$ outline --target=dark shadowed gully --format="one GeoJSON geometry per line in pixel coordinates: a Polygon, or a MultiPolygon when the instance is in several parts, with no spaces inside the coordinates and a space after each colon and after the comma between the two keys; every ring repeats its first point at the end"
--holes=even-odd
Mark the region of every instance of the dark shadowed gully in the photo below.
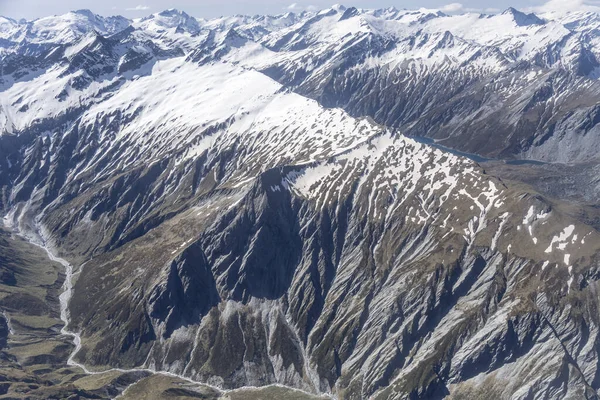
{"type": "Polygon", "coordinates": [[[102,18],[84,10],[28,22],[0,17],[0,207],[4,221],[0,236],[0,398],[241,399],[597,399],[600,388],[600,278],[599,71],[598,14],[587,12],[526,14],[512,8],[498,15],[447,15],[435,10],[365,10],[336,6],[322,11],[274,16],[235,16],[203,21],[173,9],[132,21],[119,17],[102,18]]]}

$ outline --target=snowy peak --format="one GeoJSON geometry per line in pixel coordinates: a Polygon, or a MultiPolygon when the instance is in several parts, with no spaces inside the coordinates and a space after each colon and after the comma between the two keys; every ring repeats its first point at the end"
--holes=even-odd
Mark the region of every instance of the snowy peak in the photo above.
{"type": "Polygon", "coordinates": [[[348,8],[341,4],[334,4],[331,8],[331,9],[337,11],[335,12],[341,13],[345,12],[347,9],[348,8]]]}
{"type": "Polygon", "coordinates": [[[20,24],[16,21],[10,18],[0,16],[0,39],[9,39],[17,37],[20,29],[20,24]]]}
{"type": "Polygon", "coordinates": [[[66,43],[75,39],[92,31],[96,31],[102,34],[109,35],[124,29],[130,25],[130,21],[123,17],[104,17],[94,14],[88,10],[78,10],[80,11],[71,12],[61,16],[42,18],[34,21],[28,24],[28,36],[34,36],[43,38],[49,41],[55,41],[61,43],[66,43]]]}
{"type": "Polygon", "coordinates": [[[88,19],[88,20],[93,21],[102,18],[94,14],[91,10],[87,9],[78,9],[80,10],[75,10],[71,12],[74,14],[76,14],[88,19]]]}
{"type": "Polygon", "coordinates": [[[249,42],[249,40],[238,33],[236,29],[235,28],[231,28],[226,33],[224,38],[223,43],[229,46],[237,47],[241,47],[247,43],[249,42]]]}
{"type": "Polygon", "coordinates": [[[515,23],[519,26],[542,25],[546,22],[533,13],[527,14],[516,9],[512,7],[510,7],[501,14],[504,15],[508,15],[512,17],[515,23]]]}
{"type": "Polygon", "coordinates": [[[57,16],[46,17],[31,21],[23,21],[17,22],[8,18],[0,18],[0,37],[9,40],[17,42],[43,44],[64,44],[73,42],[84,36],[90,32],[96,31],[104,35],[112,35],[126,28],[130,25],[131,21],[121,16],[104,17],[94,14],[88,10],[77,10],[63,15],[57,16]]]}
{"type": "Polygon", "coordinates": [[[135,24],[138,27],[150,30],[160,34],[166,31],[175,29],[177,32],[182,33],[186,32],[191,34],[195,34],[199,32],[201,28],[197,20],[186,13],[175,9],[169,9],[159,13],[153,14],[140,20],[139,22],[135,24]]]}
{"type": "Polygon", "coordinates": [[[11,18],[0,16],[0,32],[3,32],[13,28],[19,25],[19,23],[15,20],[11,18]]]}
{"type": "Polygon", "coordinates": [[[304,12],[297,14],[288,11],[288,13],[277,15],[257,15],[251,16],[245,15],[241,15],[222,17],[209,20],[201,20],[199,22],[203,30],[216,31],[223,32],[228,30],[234,28],[242,35],[253,40],[258,42],[266,36],[272,33],[289,27],[300,22],[307,18],[307,14],[304,12]]]}
{"type": "Polygon", "coordinates": [[[253,58],[260,58],[263,53],[267,50],[261,45],[248,38],[246,32],[241,33],[235,28],[231,28],[225,31],[209,31],[204,40],[187,58],[191,61],[202,65],[219,60],[224,61],[250,63],[253,58]]]}
{"type": "Polygon", "coordinates": [[[342,21],[353,17],[359,15],[359,11],[355,7],[351,7],[347,9],[346,9],[343,14],[341,18],[340,16],[340,21],[342,21]]]}

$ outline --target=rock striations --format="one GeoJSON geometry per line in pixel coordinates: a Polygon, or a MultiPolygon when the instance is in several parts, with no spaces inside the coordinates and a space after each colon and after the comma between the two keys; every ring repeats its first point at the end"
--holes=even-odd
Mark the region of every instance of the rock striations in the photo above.
{"type": "MultiPolygon", "coordinates": [[[[500,15],[446,15],[436,10],[365,10],[337,6],[320,12],[201,20],[172,9],[133,22],[120,17],[102,18],[85,10],[29,22],[0,18],[0,203],[5,225],[51,249],[74,265],[65,332],[73,332],[81,343],[72,359],[93,372],[113,369],[159,371],[224,389],[277,384],[342,399],[493,398],[505,399],[596,398],[600,387],[600,318],[599,313],[600,233],[576,205],[542,195],[525,184],[499,179],[471,159],[424,143],[410,136],[433,138],[450,147],[486,157],[564,162],[598,163],[598,14],[534,15],[510,9],[500,15]]],[[[6,322],[0,325],[0,348],[10,337],[6,322]]],[[[0,269],[9,285],[11,271],[0,269]]]]}

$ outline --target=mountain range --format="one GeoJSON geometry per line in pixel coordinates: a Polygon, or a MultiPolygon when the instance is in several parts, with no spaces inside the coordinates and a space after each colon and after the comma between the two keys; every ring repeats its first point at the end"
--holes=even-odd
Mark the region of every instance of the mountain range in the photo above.
{"type": "Polygon", "coordinates": [[[600,103],[600,15],[592,12],[529,14],[511,8],[498,15],[472,14],[448,15],[436,10],[367,10],[337,5],[321,11],[273,16],[235,16],[204,20],[173,9],[138,19],[98,16],[87,10],[25,22],[0,16],[0,208],[4,217],[0,238],[0,355],[0,393],[11,398],[205,398],[476,399],[596,399],[600,389],[599,283],[600,275],[600,103]]]}

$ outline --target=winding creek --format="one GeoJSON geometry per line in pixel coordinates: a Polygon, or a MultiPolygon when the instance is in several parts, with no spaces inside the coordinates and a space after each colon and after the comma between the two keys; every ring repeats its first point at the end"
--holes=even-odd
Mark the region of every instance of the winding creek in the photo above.
{"type": "MultiPolygon", "coordinates": [[[[69,330],[70,317],[69,310],[69,303],[73,295],[74,276],[81,271],[75,272],[73,265],[66,260],[54,254],[48,245],[42,233],[42,230],[38,227],[36,235],[32,236],[19,231],[16,227],[11,224],[7,224],[8,219],[4,217],[4,221],[0,219],[0,224],[11,230],[13,234],[17,235],[33,245],[42,249],[45,251],[49,259],[62,265],[65,271],[65,279],[63,285],[63,292],[59,295],[60,309],[60,318],[64,325],[61,329],[60,333],[71,338],[75,347],[70,354],[67,361],[68,366],[79,368],[89,375],[99,375],[114,372],[124,373],[141,372],[145,372],[151,375],[156,374],[179,379],[188,383],[195,385],[203,386],[214,390],[223,395],[244,390],[258,390],[270,387],[277,387],[314,397],[324,396],[332,399],[335,397],[330,394],[326,393],[315,394],[296,388],[278,384],[267,385],[262,387],[250,386],[245,386],[233,389],[225,389],[209,384],[203,382],[197,381],[185,376],[166,371],[161,371],[144,367],[127,369],[119,368],[112,368],[100,371],[95,371],[91,370],[84,365],[75,361],[75,357],[82,347],[81,337],[80,333],[69,330]]],[[[127,391],[145,377],[141,377],[124,389],[115,399],[123,398],[127,391]]],[[[85,264],[83,262],[81,269],[85,264]]]]}

